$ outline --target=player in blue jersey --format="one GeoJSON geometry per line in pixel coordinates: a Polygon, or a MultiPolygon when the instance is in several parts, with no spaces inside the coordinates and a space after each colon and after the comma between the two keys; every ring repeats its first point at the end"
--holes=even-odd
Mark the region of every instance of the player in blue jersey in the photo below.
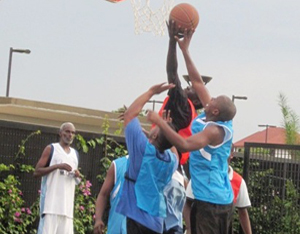
{"type": "Polygon", "coordinates": [[[111,164],[110,168],[108,169],[106,177],[104,182],[97,197],[96,204],[95,221],[94,230],[94,234],[102,234],[105,228],[105,225],[103,220],[103,216],[106,208],[108,200],[110,201],[110,208],[109,212],[107,230],[107,234],[126,234],[126,217],[116,212],[116,208],[117,204],[118,204],[124,181],[124,175],[127,169],[128,155],[114,160],[111,164]]]}
{"type": "Polygon", "coordinates": [[[195,201],[191,211],[191,229],[193,234],[227,234],[233,211],[233,195],[228,175],[228,165],[227,160],[229,156],[233,137],[232,120],[236,113],[236,109],[234,104],[229,97],[223,95],[215,98],[211,97],[205,85],[190,56],[189,50],[189,46],[194,30],[189,31],[185,30],[183,39],[176,38],[182,51],[186,64],[190,80],[204,107],[204,112],[195,119],[192,124],[192,136],[186,139],[182,137],[174,131],[153,111],[148,112],[148,120],[157,125],[175,147],[182,152],[191,152],[190,157],[190,171],[195,201]]]}
{"type": "Polygon", "coordinates": [[[164,220],[167,214],[167,206],[164,195],[164,190],[166,186],[171,180],[172,176],[178,165],[178,157],[176,149],[169,142],[157,126],[150,130],[148,139],[145,135],[137,117],[143,107],[154,94],[158,94],[166,90],[174,87],[173,83],[166,85],[163,83],[154,86],[135,100],[126,111],[123,116],[125,129],[125,136],[129,157],[128,169],[125,175],[125,179],[121,196],[116,211],[127,217],[127,233],[134,234],[153,234],[162,233],[164,220]]]}

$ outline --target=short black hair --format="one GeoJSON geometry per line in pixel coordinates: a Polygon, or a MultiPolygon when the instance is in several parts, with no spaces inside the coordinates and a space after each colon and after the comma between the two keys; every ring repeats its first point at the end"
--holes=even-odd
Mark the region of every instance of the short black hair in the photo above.
{"type": "Polygon", "coordinates": [[[218,105],[219,112],[220,112],[219,116],[219,120],[222,121],[228,121],[233,119],[236,113],[236,107],[235,105],[230,98],[224,95],[220,95],[222,96],[219,96],[221,101],[218,105]]]}

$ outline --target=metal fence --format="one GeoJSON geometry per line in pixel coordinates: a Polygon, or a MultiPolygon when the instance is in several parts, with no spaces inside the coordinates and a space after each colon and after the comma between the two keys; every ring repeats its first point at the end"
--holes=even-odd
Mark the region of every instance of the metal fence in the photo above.
{"type": "MultiPolygon", "coordinates": [[[[299,199],[295,202],[291,201],[288,186],[291,180],[296,190],[300,193],[300,146],[249,143],[245,143],[244,155],[240,155],[240,159],[243,163],[243,176],[247,184],[252,205],[252,207],[249,211],[253,232],[254,234],[275,233],[282,233],[295,234],[298,232],[281,232],[281,221],[287,217],[286,207],[291,203],[294,207],[288,209],[298,210],[299,216],[300,204],[299,199]],[[268,229],[276,231],[272,232],[267,232],[268,229]]],[[[25,152],[26,156],[22,156],[18,159],[20,163],[35,166],[43,150],[48,144],[59,140],[58,129],[47,127],[0,121],[0,163],[9,164],[14,164],[16,154],[19,150],[18,145],[30,134],[35,131],[40,130],[42,134],[33,136],[25,145],[25,152]]],[[[98,144],[95,149],[90,149],[87,154],[80,152],[80,165],[81,172],[93,184],[92,189],[92,195],[96,196],[101,186],[96,177],[103,169],[100,160],[105,154],[104,147],[98,144]]],[[[18,176],[21,183],[20,188],[24,195],[24,199],[29,206],[36,200],[40,186],[40,179],[33,178],[32,174],[24,173],[19,173],[18,176]]],[[[86,140],[98,138],[104,135],[84,132],[79,132],[86,140]]],[[[124,137],[113,137],[118,143],[125,144],[124,137]]],[[[296,230],[295,224],[292,219],[290,222],[291,230],[296,230]]],[[[1,172],[0,179],[4,178],[7,174],[1,172]]]]}
{"type": "Polygon", "coordinates": [[[278,233],[299,234],[298,230],[299,224],[292,218],[299,218],[300,212],[300,207],[299,196],[295,192],[300,193],[300,145],[281,145],[271,144],[245,143],[243,176],[247,184],[252,205],[252,207],[249,211],[253,233],[261,234],[264,233],[278,233]],[[284,231],[286,226],[289,226],[288,231],[284,231]],[[287,217],[289,215],[292,217],[287,217]]]}

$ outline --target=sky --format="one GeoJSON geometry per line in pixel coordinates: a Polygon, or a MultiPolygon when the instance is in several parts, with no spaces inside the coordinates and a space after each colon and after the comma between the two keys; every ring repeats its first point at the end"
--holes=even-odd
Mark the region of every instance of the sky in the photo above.
{"type": "MultiPolygon", "coordinates": [[[[130,0],[114,4],[104,0],[18,0],[14,1],[0,0],[0,96],[6,96],[6,91],[9,55],[9,48],[31,50],[30,54],[13,53],[9,97],[60,104],[106,111],[116,110],[124,105],[130,105],[134,99],[155,84],[167,81],[166,70],[166,60],[169,36],[156,36],[150,32],[135,34],[134,27],[134,16],[130,0]]],[[[190,48],[190,53],[200,73],[213,78],[207,86],[212,96],[224,95],[247,96],[247,100],[235,100],[237,114],[234,120],[234,142],[258,131],[265,130],[259,124],[281,126],[283,118],[278,104],[280,92],[286,96],[290,108],[300,115],[299,95],[300,63],[300,1],[292,0],[255,0],[249,1],[217,0],[174,0],[174,5],[185,1],[196,7],[200,16],[200,22],[193,36],[190,48]]],[[[178,48],[178,73],[181,77],[188,73],[181,52],[178,48]]],[[[162,0],[152,0],[149,5],[155,9],[161,5],[162,0]]],[[[163,100],[166,93],[153,97],[154,100],[163,100]]],[[[152,104],[146,104],[145,109],[152,108],[152,104]]],[[[182,86],[187,86],[182,78],[182,86]]],[[[157,104],[156,111],[161,107],[157,104]]]]}

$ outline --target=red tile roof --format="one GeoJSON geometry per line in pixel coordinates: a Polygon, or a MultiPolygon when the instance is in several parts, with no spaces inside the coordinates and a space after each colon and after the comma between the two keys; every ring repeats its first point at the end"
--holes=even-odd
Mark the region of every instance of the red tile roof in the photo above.
{"type": "Polygon", "coordinates": [[[257,132],[236,142],[234,144],[235,147],[239,147],[240,148],[244,147],[244,143],[246,142],[257,143],[266,143],[266,136],[267,138],[267,143],[278,144],[285,144],[285,129],[283,128],[278,127],[272,128],[274,127],[269,127],[269,128],[262,131],[257,132]]]}

